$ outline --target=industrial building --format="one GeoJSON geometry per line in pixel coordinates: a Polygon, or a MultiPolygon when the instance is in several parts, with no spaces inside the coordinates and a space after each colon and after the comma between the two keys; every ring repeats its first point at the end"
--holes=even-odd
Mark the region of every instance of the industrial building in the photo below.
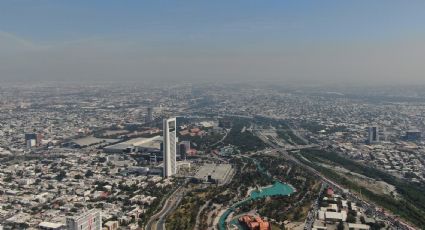
{"type": "Polygon", "coordinates": [[[136,138],[123,142],[119,143],[103,148],[104,153],[123,153],[140,152],[144,153],[145,152],[156,152],[161,150],[162,137],[160,136],[153,136],[155,137],[147,138],[136,138]]]}
{"type": "Polygon", "coordinates": [[[95,145],[106,145],[116,143],[120,140],[118,139],[111,139],[97,138],[93,136],[88,136],[86,137],[80,138],[69,141],[62,144],[62,147],[71,148],[83,148],[95,145]]]}

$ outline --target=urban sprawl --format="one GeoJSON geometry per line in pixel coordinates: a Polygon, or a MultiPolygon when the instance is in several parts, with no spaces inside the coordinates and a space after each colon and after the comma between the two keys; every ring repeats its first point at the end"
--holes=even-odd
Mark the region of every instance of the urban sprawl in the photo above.
{"type": "Polygon", "coordinates": [[[241,229],[260,230],[283,229],[425,229],[425,142],[422,134],[425,129],[425,95],[420,87],[404,88],[390,87],[358,88],[293,87],[262,84],[181,84],[166,86],[128,85],[124,84],[84,85],[46,83],[35,85],[1,85],[0,93],[0,229],[68,229],[72,230],[159,229],[241,229]]]}

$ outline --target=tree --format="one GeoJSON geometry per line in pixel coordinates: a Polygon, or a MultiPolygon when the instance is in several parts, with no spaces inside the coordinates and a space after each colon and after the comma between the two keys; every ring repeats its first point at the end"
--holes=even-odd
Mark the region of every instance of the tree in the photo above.
{"type": "Polygon", "coordinates": [[[66,172],[62,170],[61,170],[59,174],[56,176],[56,180],[61,181],[65,178],[66,178],[66,172]]]}
{"type": "Polygon", "coordinates": [[[90,169],[86,171],[85,176],[87,178],[92,177],[94,174],[90,169]]]}
{"type": "Polygon", "coordinates": [[[13,176],[12,175],[8,175],[7,177],[3,179],[3,181],[8,183],[12,182],[13,178],[13,176]]]}
{"type": "Polygon", "coordinates": [[[356,223],[356,219],[350,212],[347,216],[347,217],[346,221],[350,223],[356,223]]]}
{"type": "Polygon", "coordinates": [[[78,179],[82,179],[84,178],[80,175],[78,174],[74,176],[74,179],[80,180],[78,179]]]}
{"type": "Polygon", "coordinates": [[[337,227],[337,230],[344,230],[344,225],[342,221],[340,221],[337,227]]]}

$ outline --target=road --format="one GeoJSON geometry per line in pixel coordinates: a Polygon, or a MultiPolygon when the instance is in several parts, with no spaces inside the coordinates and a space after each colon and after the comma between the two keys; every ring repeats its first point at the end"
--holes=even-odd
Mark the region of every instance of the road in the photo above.
{"type": "Polygon", "coordinates": [[[215,143],[211,145],[210,146],[210,147],[214,147],[214,146],[218,145],[218,144],[223,142],[227,136],[229,132],[227,130],[225,134],[219,141],[218,141],[215,143]]]}
{"type": "Polygon", "coordinates": [[[194,229],[199,229],[201,214],[202,211],[209,205],[211,201],[209,199],[199,210],[196,217],[196,221],[194,229]]]}
{"type": "MultiPolygon", "coordinates": [[[[258,136],[261,140],[270,146],[274,148],[278,148],[284,151],[289,151],[307,149],[316,148],[320,147],[320,146],[316,144],[296,145],[290,145],[286,146],[280,145],[281,141],[276,137],[272,137],[264,135],[261,131],[266,129],[253,129],[253,133],[258,136]],[[272,140],[269,139],[272,138],[272,140]]],[[[305,139],[300,137],[300,139],[302,139],[306,141],[305,139]]]]}
{"type": "MultiPolygon", "coordinates": [[[[309,171],[320,178],[321,180],[340,192],[346,193],[349,199],[356,202],[358,206],[360,206],[366,210],[370,214],[388,222],[394,229],[411,230],[415,229],[415,228],[404,222],[399,219],[393,215],[389,213],[382,211],[377,211],[382,208],[378,208],[375,204],[370,204],[357,196],[356,194],[349,192],[337,183],[329,179],[324,176],[319,172],[313,168],[301,162],[296,158],[288,154],[287,148],[277,145],[271,141],[265,136],[260,133],[262,132],[255,132],[256,135],[264,142],[273,148],[283,156],[286,160],[291,161],[295,163],[309,171]]],[[[312,229],[311,228],[304,228],[307,230],[312,229]]]]}
{"type": "Polygon", "coordinates": [[[151,216],[146,226],[146,230],[165,230],[165,222],[166,216],[172,212],[178,205],[181,201],[183,197],[185,192],[185,187],[184,189],[185,184],[184,184],[179,187],[168,197],[163,206],[161,210],[157,213],[151,216]]]}

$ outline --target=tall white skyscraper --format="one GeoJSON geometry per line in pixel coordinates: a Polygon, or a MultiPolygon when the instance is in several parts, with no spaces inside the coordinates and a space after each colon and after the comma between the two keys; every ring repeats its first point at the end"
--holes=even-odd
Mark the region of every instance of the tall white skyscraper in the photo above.
{"type": "Polygon", "coordinates": [[[101,230],[102,228],[102,223],[101,214],[99,210],[93,209],[91,210],[86,212],[78,216],[72,217],[67,217],[66,220],[67,229],[70,230],[101,230]]]}
{"type": "Polygon", "coordinates": [[[175,174],[176,174],[177,170],[176,161],[176,141],[177,143],[176,136],[176,118],[170,118],[168,119],[164,119],[163,122],[163,156],[164,160],[163,177],[169,177],[175,174]]]}

